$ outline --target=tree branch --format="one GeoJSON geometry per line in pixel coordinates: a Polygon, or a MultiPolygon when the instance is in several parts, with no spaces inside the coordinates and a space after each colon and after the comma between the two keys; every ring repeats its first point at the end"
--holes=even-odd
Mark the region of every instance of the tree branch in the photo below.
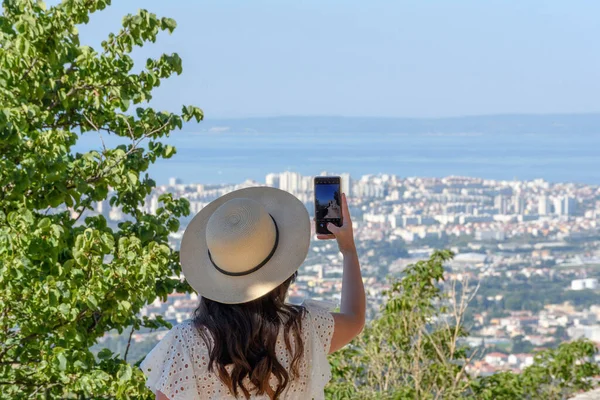
{"type": "MultiPolygon", "coordinates": [[[[110,173],[119,163],[125,159],[136,150],[142,141],[150,137],[165,128],[170,122],[172,116],[169,116],[166,122],[161,126],[151,131],[146,133],[136,141],[132,145],[130,149],[121,157],[115,160],[112,164],[96,175],[92,177],[85,182],[90,183],[95,182],[110,173]]],[[[75,187],[71,184],[72,185],[67,185],[67,189],[75,187]]]]}
{"type": "Polygon", "coordinates": [[[83,214],[85,210],[87,210],[90,204],[89,203],[89,198],[85,200],[86,204],[83,204],[81,209],[79,213],[76,218],[73,219],[72,223],[75,224],[80,218],[83,214]]]}
{"type": "Polygon", "coordinates": [[[130,332],[126,348],[124,355],[124,361],[127,361],[127,358],[130,346],[133,333],[135,329],[134,330],[134,326],[132,326],[131,332],[130,332]]]}
{"type": "Polygon", "coordinates": [[[124,120],[127,125],[130,137],[131,137],[132,141],[134,140],[134,134],[127,118],[125,116],[124,120]]]}
{"type": "Polygon", "coordinates": [[[102,54],[102,55],[106,55],[108,51],[112,51],[114,49],[110,49],[116,45],[118,39],[123,36],[129,33],[130,32],[129,28],[124,28],[119,34],[115,35],[115,36],[111,42],[107,44],[106,49],[102,54]]]}
{"type": "Polygon", "coordinates": [[[97,131],[99,130],[98,126],[85,114],[82,114],[82,115],[91,126],[97,131]]]}
{"type": "Polygon", "coordinates": [[[35,57],[32,63],[21,79],[21,81],[25,79],[29,74],[35,65],[38,61],[38,57],[35,57]]]}

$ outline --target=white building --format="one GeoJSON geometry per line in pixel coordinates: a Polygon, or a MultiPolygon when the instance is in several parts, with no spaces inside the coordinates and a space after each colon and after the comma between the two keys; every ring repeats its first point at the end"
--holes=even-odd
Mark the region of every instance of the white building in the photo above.
{"type": "Polygon", "coordinates": [[[506,199],[503,195],[499,195],[494,198],[494,207],[498,210],[500,214],[507,214],[507,208],[508,203],[506,199]]]}
{"type": "Polygon", "coordinates": [[[600,325],[581,325],[577,326],[574,326],[567,328],[567,334],[573,339],[578,339],[583,337],[593,341],[600,341],[600,325]]]}
{"type": "Polygon", "coordinates": [[[564,203],[562,199],[563,198],[556,198],[553,200],[554,212],[557,215],[565,215],[564,203]]]}
{"type": "Polygon", "coordinates": [[[517,214],[522,215],[525,211],[526,203],[525,198],[520,194],[518,194],[513,197],[513,209],[516,215],[517,214]]]}
{"type": "Polygon", "coordinates": [[[576,213],[577,205],[577,201],[573,198],[569,196],[563,196],[558,198],[554,199],[554,210],[555,214],[563,216],[573,215],[576,213]]]}
{"type": "Polygon", "coordinates": [[[580,290],[589,289],[594,290],[598,288],[598,279],[594,278],[587,278],[585,279],[581,279],[573,280],[571,283],[571,290],[575,290],[576,291],[580,290]]]}
{"type": "Polygon", "coordinates": [[[577,209],[577,202],[574,198],[567,196],[566,196],[562,199],[563,205],[564,216],[565,215],[573,215],[576,213],[577,209]]]}
{"type": "Polygon", "coordinates": [[[400,214],[392,214],[388,216],[388,220],[390,224],[393,229],[402,227],[403,225],[402,215],[400,214]]]}
{"type": "Polygon", "coordinates": [[[453,262],[457,263],[476,264],[482,264],[486,262],[488,257],[484,254],[478,253],[461,253],[459,254],[458,254],[454,257],[453,262]]]}
{"type": "Polygon", "coordinates": [[[313,192],[314,188],[313,189],[314,183],[314,178],[311,176],[305,176],[301,178],[300,187],[301,192],[305,193],[312,192],[313,192]]]}
{"type": "Polygon", "coordinates": [[[279,174],[275,173],[271,173],[266,175],[266,177],[265,181],[266,185],[271,187],[278,188],[280,187],[280,178],[279,174]]]}
{"type": "Polygon", "coordinates": [[[494,240],[501,241],[505,240],[505,232],[500,230],[477,230],[475,233],[475,240],[483,241],[490,240],[494,240]]]}
{"type": "Polygon", "coordinates": [[[175,177],[171,177],[170,179],[169,177],[169,186],[176,186],[181,184],[182,183],[181,179],[175,177]]]}
{"type": "Polygon", "coordinates": [[[497,352],[493,352],[488,354],[485,356],[485,362],[486,362],[491,365],[496,366],[501,366],[505,365],[508,361],[508,356],[504,354],[497,352]]]}
{"type": "Polygon", "coordinates": [[[534,361],[534,356],[531,354],[510,354],[508,357],[508,364],[513,365],[521,368],[533,365],[534,361]]]}
{"type": "Polygon", "coordinates": [[[353,185],[353,195],[358,197],[377,198],[384,198],[384,190],[382,186],[369,183],[359,182],[353,185]]]}
{"type": "Polygon", "coordinates": [[[341,181],[341,188],[342,192],[347,194],[348,195],[352,194],[351,188],[352,190],[352,184],[351,177],[349,173],[344,173],[340,175],[341,181]]]}
{"type": "Polygon", "coordinates": [[[458,216],[453,214],[442,214],[438,215],[435,215],[434,218],[436,221],[443,225],[452,224],[456,224],[458,220],[458,216]]]}
{"type": "Polygon", "coordinates": [[[550,215],[551,211],[551,205],[549,200],[547,196],[540,196],[538,202],[538,214],[541,215],[550,215]]]}
{"type": "Polygon", "coordinates": [[[363,215],[363,221],[366,222],[377,223],[384,224],[386,221],[386,215],[373,213],[366,213],[364,214],[363,215]]]}
{"type": "Polygon", "coordinates": [[[286,171],[279,174],[279,188],[283,190],[287,191],[293,194],[298,192],[301,187],[302,176],[296,172],[286,171]]]}

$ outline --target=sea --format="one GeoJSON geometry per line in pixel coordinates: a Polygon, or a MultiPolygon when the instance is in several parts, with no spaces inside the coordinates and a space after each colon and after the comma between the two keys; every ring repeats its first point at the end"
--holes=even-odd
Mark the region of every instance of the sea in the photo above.
{"type": "MultiPolygon", "coordinates": [[[[178,178],[184,183],[199,183],[208,184],[239,183],[249,179],[264,183],[266,173],[292,171],[305,175],[315,175],[325,171],[331,174],[348,173],[355,179],[367,174],[394,174],[401,177],[425,177],[466,176],[500,180],[524,180],[543,179],[552,183],[569,182],[600,185],[600,134],[533,133],[529,134],[449,133],[428,134],[420,133],[403,134],[383,133],[323,133],[187,132],[175,131],[165,142],[175,146],[178,152],[169,160],[159,160],[149,169],[149,174],[159,185],[167,183],[170,178],[178,178]]],[[[78,151],[94,148],[100,150],[101,144],[99,137],[86,133],[78,145],[78,151]]]]}

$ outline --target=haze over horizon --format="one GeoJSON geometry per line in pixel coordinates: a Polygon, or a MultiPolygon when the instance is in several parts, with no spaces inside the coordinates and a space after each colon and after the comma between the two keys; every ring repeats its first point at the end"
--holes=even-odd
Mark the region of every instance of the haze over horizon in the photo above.
{"type": "MultiPolygon", "coordinates": [[[[109,32],[118,31],[123,15],[145,8],[158,15],[174,18],[179,25],[172,36],[162,32],[157,41],[131,54],[139,70],[147,58],[177,51],[183,61],[183,74],[166,80],[155,92],[151,105],[159,110],[179,112],[182,104],[195,104],[205,111],[205,121],[198,125],[189,124],[166,141],[179,149],[173,159],[154,165],[150,172],[159,183],[175,176],[190,181],[207,183],[236,182],[249,178],[263,180],[266,173],[291,169],[310,175],[324,169],[349,172],[355,176],[381,172],[410,176],[439,176],[455,174],[501,179],[516,177],[599,184],[597,148],[600,142],[600,58],[595,38],[600,37],[600,2],[582,1],[575,5],[558,0],[540,2],[456,0],[406,1],[332,1],[277,2],[273,0],[201,2],[143,0],[119,2],[92,16],[88,25],[80,26],[81,42],[97,47],[109,32]],[[486,132],[479,136],[459,136],[464,132],[486,132]],[[213,129],[220,134],[194,135],[213,129]],[[354,133],[339,141],[340,133],[354,133]]],[[[80,142],[80,149],[102,146],[93,134],[80,142]]]]}

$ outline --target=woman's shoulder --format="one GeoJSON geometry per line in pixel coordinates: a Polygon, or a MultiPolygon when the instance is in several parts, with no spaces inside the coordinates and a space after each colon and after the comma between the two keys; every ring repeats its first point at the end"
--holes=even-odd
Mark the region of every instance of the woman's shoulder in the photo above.
{"type": "MultiPolygon", "coordinates": [[[[185,336],[188,335],[198,336],[199,329],[193,319],[187,319],[175,325],[173,325],[169,332],[178,335],[180,334],[185,336]]],[[[200,329],[204,329],[201,326],[200,329]]]]}
{"type": "Polygon", "coordinates": [[[152,350],[148,354],[140,365],[141,369],[147,377],[146,386],[155,393],[159,390],[164,393],[170,398],[175,398],[179,389],[188,393],[197,393],[196,380],[198,376],[205,373],[207,356],[207,348],[195,327],[193,320],[185,320],[171,328],[152,350]]]}
{"type": "MultiPolygon", "coordinates": [[[[200,331],[206,329],[203,327],[197,327],[197,326],[192,319],[188,319],[172,327],[168,334],[174,342],[186,349],[190,350],[192,349],[197,351],[206,347],[205,341],[200,331]]],[[[210,335],[205,335],[204,337],[210,339],[210,335]]]]}
{"type": "Polygon", "coordinates": [[[336,307],[336,304],[331,302],[318,300],[306,299],[302,302],[301,306],[306,310],[306,314],[312,319],[323,319],[327,320],[332,319],[332,314],[331,314],[336,307]]]}
{"type": "Polygon", "coordinates": [[[326,354],[329,352],[330,345],[334,330],[334,321],[332,313],[335,307],[335,304],[330,302],[307,299],[302,304],[305,310],[307,311],[305,317],[309,324],[309,329],[311,334],[316,337],[326,354]]]}
{"type": "Polygon", "coordinates": [[[183,343],[187,339],[193,334],[193,329],[194,325],[192,320],[186,320],[182,322],[174,325],[167,331],[160,332],[158,335],[159,340],[159,344],[166,342],[174,342],[183,343]]]}
{"type": "Polygon", "coordinates": [[[191,319],[187,319],[173,326],[170,331],[177,335],[188,335],[192,334],[194,329],[195,329],[194,321],[191,319]]]}
{"type": "Polygon", "coordinates": [[[186,320],[174,326],[167,332],[160,335],[160,340],[147,356],[144,362],[149,362],[149,360],[160,360],[166,358],[181,357],[181,353],[199,352],[206,348],[206,346],[194,324],[193,320],[186,320]]]}

